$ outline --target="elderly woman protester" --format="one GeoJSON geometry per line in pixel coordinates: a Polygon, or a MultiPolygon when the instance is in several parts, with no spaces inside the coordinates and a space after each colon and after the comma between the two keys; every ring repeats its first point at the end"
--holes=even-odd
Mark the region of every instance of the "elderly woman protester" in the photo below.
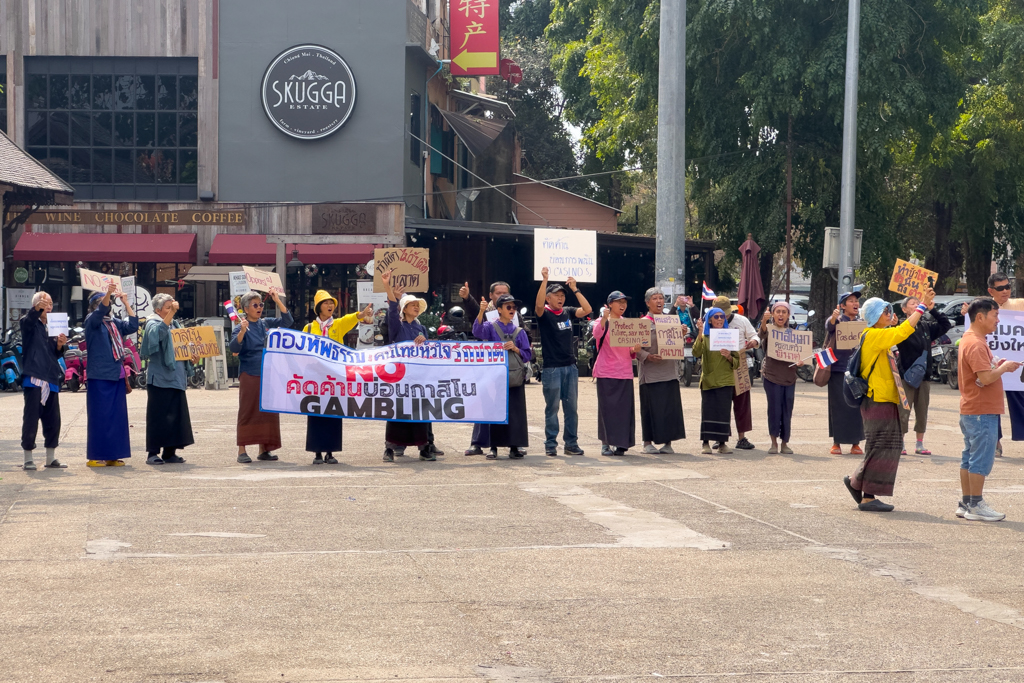
{"type": "MultiPolygon", "coordinates": [[[[740,330],[740,346],[743,350],[740,354],[741,363],[746,363],[746,350],[757,348],[760,344],[757,332],[747,318],[740,312],[738,307],[733,307],[729,298],[724,296],[718,296],[714,301],[714,306],[724,311],[726,315],[726,327],[740,330]]],[[[746,438],[746,434],[752,430],[751,392],[735,393],[735,388],[732,402],[738,437],[736,447],[742,449],[753,449],[754,445],[746,438]]]]}
{"type": "MultiPolygon", "coordinates": [[[[637,349],[642,439],[644,443],[643,452],[649,454],[674,454],[671,441],[685,439],[685,433],[679,382],[678,361],[673,358],[664,359],[659,353],[657,336],[652,323],[651,347],[637,349]],[[660,450],[655,444],[663,444],[660,450]]],[[[659,288],[653,287],[646,291],[644,299],[649,313],[643,317],[653,321],[653,315],[663,315],[666,298],[659,288]]],[[[689,332],[684,326],[684,335],[689,332]]]]}
{"type": "Polygon", "coordinates": [[[42,421],[46,459],[45,467],[54,469],[67,467],[56,459],[55,450],[58,445],[61,425],[61,418],[58,394],[64,376],[58,361],[67,340],[66,335],[49,336],[47,317],[53,306],[52,298],[45,292],[36,292],[32,299],[32,308],[19,320],[22,337],[22,350],[24,407],[22,433],[22,443],[25,470],[37,470],[33,455],[40,420],[42,421]]]}
{"type": "MultiPolygon", "coordinates": [[[[391,279],[392,270],[388,270],[380,275],[388,296],[389,305],[388,316],[388,333],[390,343],[411,342],[419,346],[426,341],[427,330],[418,320],[419,315],[426,311],[427,306],[425,300],[409,295],[404,295],[404,286],[392,286],[391,279]]],[[[385,437],[385,448],[382,460],[386,462],[393,462],[397,451],[402,455],[406,446],[418,446],[420,460],[435,461],[437,456],[430,449],[430,422],[405,422],[389,421],[386,426],[385,437]]]]}
{"type": "Polygon", "coordinates": [[[607,296],[607,306],[603,309],[601,319],[592,324],[594,338],[598,340],[597,345],[598,353],[592,373],[597,382],[598,414],[598,436],[602,443],[602,456],[623,456],[627,450],[635,445],[635,412],[632,361],[640,347],[613,347],[607,339],[613,320],[621,319],[627,308],[630,297],[617,290],[607,296]]]}
{"type": "MultiPolygon", "coordinates": [[[[801,360],[794,364],[766,356],[762,370],[762,379],[767,401],[768,426],[771,443],[769,454],[793,454],[792,449],[788,445],[791,434],[791,427],[795,393],[796,367],[804,364],[801,360]]],[[[781,301],[776,303],[765,312],[759,334],[762,343],[767,345],[769,329],[786,330],[791,316],[791,309],[787,302],[781,301]]]]}
{"type": "Polygon", "coordinates": [[[842,444],[852,444],[850,455],[864,455],[859,443],[864,439],[864,428],[859,408],[851,407],[843,397],[844,379],[852,349],[837,349],[836,330],[839,323],[859,321],[860,300],[861,292],[845,292],[840,295],[837,307],[830,318],[826,321],[826,332],[831,338],[830,346],[838,360],[831,365],[828,387],[828,413],[829,435],[834,441],[829,454],[842,455],[842,444]]]}
{"type": "Polygon", "coordinates": [[[863,311],[868,328],[862,332],[860,347],[860,374],[869,384],[860,408],[866,437],[865,457],[853,475],[844,477],[844,483],[861,511],[889,512],[895,508],[891,505],[883,503],[876,496],[892,496],[903,443],[900,410],[905,400],[899,375],[891,367],[896,363],[889,350],[913,334],[921,318],[933,304],[934,292],[929,288],[925,292],[919,305],[903,323],[891,328],[897,321],[892,305],[879,298],[871,298],[864,304],[863,311]]]}
{"type": "Polygon", "coordinates": [[[97,292],[89,300],[89,312],[84,322],[86,346],[89,354],[87,393],[87,465],[91,467],[124,466],[123,460],[131,457],[127,404],[127,383],[123,361],[126,354],[123,337],[138,331],[139,323],[124,292],[119,295],[128,315],[127,321],[111,318],[111,298],[118,286],[111,282],[105,294],[97,292]]]}
{"type": "Polygon", "coordinates": [[[264,304],[261,294],[250,290],[240,298],[243,316],[239,324],[233,328],[229,349],[239,357],[239,407],[236,431],[236,443],[238,447],[237,463],[251,463],[252,459],[246,452],[246,445],[257,445],[261,448],[256,460],[265,461],[275,461],[279,458],[271,452],[281,448],[280,422],[278,413],[261,412],[259,408],[260,382],[263,349],[269,330],[278,327],[290,327],[293,323],[293,318],[281,301],[277,292],[272,292],[270,296],[281,315],[277,318],[263,318],[264,304]]]}
{"type": "MultiPolygon", "coordinates": [[[[525,365],[532,359],[532,348],[526,331],[516,325],[514,319],[518,302],[509,293],[498,297],[495,305],[500,317],[494,322],[484,320],[488,302],[482,299],[478,315],[473,325],[473,335],[483,341],[501,342],[509,355],[510,380],[514,368],[519,370],[521,379],[525,380],[525,365]]],[[[497,459],[497,447],[510,447],[509,459],[523,458],[529,442],[525,387],[524,380],[514,387],[510,381],[508,394],[508,424],[490,424],[490,450],[486,459],[497,459]]]]}
{"type": "Polygon", "coordinates": [[[146,388],[147,392],[146,435],[147,464],[153,465],[185,463],[185,459],[176,455],[176,451],[194,443],[186,392],[187,377],[191,372],[191,366],[196,360],[176,360],[174,345],[171,330],[182,326],[173,318],[180,305],[173,297],[164,293],[159,293],[152,298],[153,313],[146,320],[140,355],[148,359],[146,388]]]}
{"type": "MultiPolygon", "coordinates": [[[[324,290],[318,290],[314,297],[314,310],[316,318],[303,328],[305,333],[328,337],[340,344],[344,343],[344,337],[361,322],[373,323],[373,306],[368,304],[363,311],[345,315],[336,319],[333,315],[339,302],[324,290]]],[[[339,464],[333,453],[342,451],[343,437],[343,421],[339,418],[310,415],[307,419],[305,450],[316,454],[311,464],[339,464]]]]}
{"type": "Polygon", "coordinates": [[[706,313],[693,346],[694,357],[700,357],[702,361],[702,372],[700,382],[702,394],[701,438],[703,454],[710,454],[712,450],[709,442],[714,441],[719,454],[728,454],[732,452],[727,443],[731,433],[730,407],[732,403],[735,387],[735,370],[740,367],[740,356],[738,352],[724,349],[711,351],[710,329],[728,329],[727,314],[721,308],[712,308],[706,313]]]}

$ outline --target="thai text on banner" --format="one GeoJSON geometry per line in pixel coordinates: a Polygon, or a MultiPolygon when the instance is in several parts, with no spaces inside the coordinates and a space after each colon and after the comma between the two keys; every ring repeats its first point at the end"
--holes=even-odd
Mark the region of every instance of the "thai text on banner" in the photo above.
{"type": "MultiPolygon", "coordinates": [[[[987,337],[987,341],[994,358],[1004,358],[1010,361],[1024,362],[1024,311],[1018,311],[999,309],[999,322],[995,332],[987,337]]],[[[1024,384],[1021,380],[1021,372],[1014,372],[1002,375],[1002,383],[1004,391],[1024,391],[1024,384]]]]}

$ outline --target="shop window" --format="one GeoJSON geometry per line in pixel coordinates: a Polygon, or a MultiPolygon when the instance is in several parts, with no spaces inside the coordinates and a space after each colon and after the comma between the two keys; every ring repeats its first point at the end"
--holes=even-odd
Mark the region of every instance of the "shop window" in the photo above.
{"type": "MultiPolygon", "coordinates": [[[[193,58],[25,57],[26,148],[56,174],[74,185],[77,199],[159,200],[193,200],[197,197],[198,97],[198,60],[193,58]]],[[[6,123],[6,99],[0,94],[0,122],[6,123]]]]}

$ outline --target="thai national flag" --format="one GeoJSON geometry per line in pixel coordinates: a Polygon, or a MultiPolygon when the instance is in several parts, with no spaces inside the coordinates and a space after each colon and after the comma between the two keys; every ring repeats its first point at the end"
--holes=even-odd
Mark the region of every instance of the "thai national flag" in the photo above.
{"type": "Polygon", "coordinates": [[[702,282],[703,287],[702,294],[702,300],[713,300],[716,298],[716,294],[709,288],[706,282],[702,282]]]}
{"type": "Polygon", "coordinates": [[[819,367],[823,369],[838,361],[832,348],[828,348],[814,354],[815,360],[819,367]]]}

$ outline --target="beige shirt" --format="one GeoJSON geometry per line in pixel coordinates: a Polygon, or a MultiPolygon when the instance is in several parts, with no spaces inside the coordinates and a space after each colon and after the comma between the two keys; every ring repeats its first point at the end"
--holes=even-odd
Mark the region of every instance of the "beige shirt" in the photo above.
{"type": "Polygon", "coordinates": [[[999,308],[1009,310],[1024,311],[1024,298],[1012,298],[1007,300],[1008,301],[999,308]]]}

